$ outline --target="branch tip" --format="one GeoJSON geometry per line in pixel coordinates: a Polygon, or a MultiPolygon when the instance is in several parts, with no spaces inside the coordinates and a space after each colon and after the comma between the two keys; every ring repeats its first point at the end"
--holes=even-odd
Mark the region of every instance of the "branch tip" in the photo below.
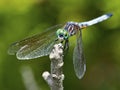
{"type": "Polygon", "coordinates": [[[47,71],[45,71],[46,72],[43,72],[42,76],[46,81],[47,79],[50,75],[51,74],[47,71]]]}

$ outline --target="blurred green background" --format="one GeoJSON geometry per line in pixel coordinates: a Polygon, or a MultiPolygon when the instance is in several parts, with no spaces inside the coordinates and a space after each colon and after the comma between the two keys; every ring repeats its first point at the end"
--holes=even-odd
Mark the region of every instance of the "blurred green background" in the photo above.
{"type": "Polygon", "coordinates": [[[65,76],[64,85],[64,90],[120,90],[120,27],[119,23],[120,17],[120,0],[0,0],[0,90],[50,90],[47,84],[42,77],[42,73],[47,70],[48,72],[50,69],[50,61],[48,56],[32,60],[24,61],[17,60],[16,56],[11,56],[7,54],[7,50],[9,46],[12,42],[18,41],[26,37],[42,32],[46,29],[57,24],[64,23],[68,21],[73,21],[80,22],[87,21],[106,13],[113,13],[113,17],[108,20],[90,27],[86,28],[83,32],[83,38],[84,50],[86,58],[87,70],[84,77],[80,80],[76,77],[74,71],[72,61],[72,55],[76,40],[74,36],[70,38],[71,42],[70,43],[70,49],[64,60],[65,63],[63,68],[65,76]]]}

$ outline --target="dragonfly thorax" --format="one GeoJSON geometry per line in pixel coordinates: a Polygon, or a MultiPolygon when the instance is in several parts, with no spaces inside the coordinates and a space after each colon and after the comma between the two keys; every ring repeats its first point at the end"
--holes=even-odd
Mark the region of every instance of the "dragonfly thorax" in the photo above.
{"type": "Polygon", "coordinates": [[[64,29],[58,29],[56,33],[58,38],[60,41],[67,40],[69,37],[69,33],[64,29]]]}
{"type": "Polygon", "coordinates": [[[76,33],[80,28],[79,24],[76,22],[67,22],[67,23],[64,27],[64,28],[67,32],[68,30],[69,36],[72,36],[76,34],[76,33]]]}

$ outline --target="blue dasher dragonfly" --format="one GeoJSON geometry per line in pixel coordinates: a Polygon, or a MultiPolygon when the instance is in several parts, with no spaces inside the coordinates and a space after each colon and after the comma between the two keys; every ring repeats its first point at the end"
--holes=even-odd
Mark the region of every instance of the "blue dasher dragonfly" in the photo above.
{"type": "Polygon", "coordinates": [[[73,55],[73,59],[74,69],[77,77],[80,79],[84,76],[86,69],[86,63],[83,51],[82,38],[82,34],[81,30],[86,27],[96,24],[105,20],[106,20],[112,16],[112,14],[105,14],[97,18],[93,19],[89,21],[83,22],[67,22],[64,26],[60,25],[52,26],[54,27],[50,28],[44,32],[22,40],[14,43],[9,47],[8,53],[12,55],[16,54],[16,57],[20,60],[27,60],[36,58],[44,56],[49,55],[52,49],[53,49],[53,45],[56,43],[63,43],[64,41],[64,50],[67,50],[69,47],[69,37],[76,35],[76,45],[74,49],[73,55]]]}

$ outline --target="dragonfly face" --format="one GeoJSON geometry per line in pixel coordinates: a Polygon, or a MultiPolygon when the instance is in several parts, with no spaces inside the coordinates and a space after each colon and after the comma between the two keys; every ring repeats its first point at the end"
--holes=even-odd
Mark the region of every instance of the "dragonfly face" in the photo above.
{"type": "Polygon", "coordinates": [[[67,31],[63,29],[58,29],[56,33],[58,38],[58,40],[62,42],[63,40],[67,40],[69,37],[69,35],[67,31]]]}

